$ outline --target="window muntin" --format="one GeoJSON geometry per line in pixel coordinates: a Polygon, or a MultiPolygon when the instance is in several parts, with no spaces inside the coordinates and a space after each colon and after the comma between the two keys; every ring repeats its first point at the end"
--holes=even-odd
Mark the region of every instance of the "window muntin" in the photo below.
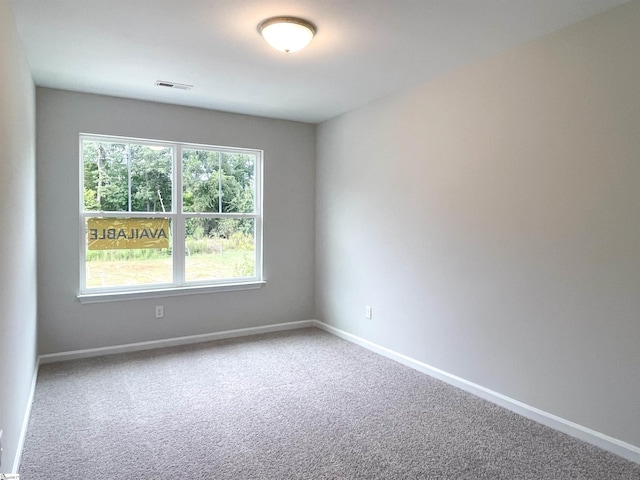
{"type": "Polygon", "coordinates": [[[80,135],[81,179],[81,257],[80,294],[121,292],[199,286],[231,285],[261,281],[261,178],[262,152],[258,150],[186,144],[93,135],[80,135]]]}

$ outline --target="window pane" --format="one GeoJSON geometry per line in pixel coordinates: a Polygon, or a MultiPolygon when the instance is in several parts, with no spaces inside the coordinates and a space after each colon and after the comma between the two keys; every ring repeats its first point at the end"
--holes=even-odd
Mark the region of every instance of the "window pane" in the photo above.
{"type": "Polygon", "coordinates": [[[172,208],[172,167],[173,149],[169,148],[125,143],[101,142],[84,140],[83,146],[84,190],[84,211],[111,211],[116,212],[137,211],[170,212],[172,208]]]}
{"type": "Polygon", "coordinates": [[[185,279],[189,282],[208,280],[231,279],[255,276],[255,252],[254,219],[208,218],[187,218],[185,224],[186,235],[185,240],[185,279]]]}
{"type": "Polygon", "coordinates": [[[219,152],[188,149],[184,149],[182,161],[183,179],[183,212],[220,212],[220,204],[219,206],[220,192],[219,163],[220,163],[219,152]]]}
{"type": "Polygon", "coordinates": [[[223,172],[222,179],[222,211],[228,213],[253,213],[255,209],[254,202],[255,178],[255,155],[234,153],[221,153],[221,167],[223,172]]]}
{"type": "Polygon", "coordinates": [[[136,285],[172,283],[171,229],[171,220],[163,218],[87,218],[86,223],[86,263],[85,276],[87,288],[120,287],[136,285]]]}
{"type": "Polygon", "coordinates": [[[256,158],[254,154],[231,153],[204,150],[184,149],[183,154],[183,212],[250,213],[255,212],[255,172],[256,158]]]}
{"type": "Polygon", "coordinates": [[[131,177],[131,211],[138,212],[172,212],[172,169],[173,149],[131,144],[128,151],[130,161],[131,177]]]}
{"type": "Polygon", "coordinates": [[[128,167],[125,149],[125,144],[89,141],[83,141],[84,190],[84,211],[128,211],[128,167]]]}

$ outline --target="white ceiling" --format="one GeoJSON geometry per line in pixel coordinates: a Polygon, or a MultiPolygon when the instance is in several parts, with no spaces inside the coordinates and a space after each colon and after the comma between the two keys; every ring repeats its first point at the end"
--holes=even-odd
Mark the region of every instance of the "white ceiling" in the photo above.
{"type": "Polygon", "coordinates": [[[623,3],[628,0],[11,0],[19,29],[36,84],[40,86],[118,96],[315,123],[320,122],[384,96],[434,78],[460,66],[530,40],[623,3]],[[274,50],[257,33],[257,25],[265,18],[279,15],[301,16],[315,23],[319,33],[305,50],[288,55],[274,50]],[[194,85],[190,92],[153,86],[156,79],[194,85]]]}

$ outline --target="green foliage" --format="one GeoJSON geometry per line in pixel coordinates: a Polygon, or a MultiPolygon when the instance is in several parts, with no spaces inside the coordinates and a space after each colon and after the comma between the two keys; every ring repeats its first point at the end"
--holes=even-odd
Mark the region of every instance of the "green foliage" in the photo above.
{"type": "Polygon", "coordinates": [[[254,264],[253,259],[248,258],[248,255],[244,255],[241,261],[234,265],[234,278],[244,277],[248,277],[253,276],[255,272],[254,269],[254,264]]]}
{"type": "Polygon", "coordinates": [[[93,261],[118,261],[141,260],[165,259],[170,257],[171,253],[170,249],[117,249],[113,250],[88,250],[86,253],[86,261],[90,262],[93,261]]]}
{"type": "Polygon", "coordinates": [[[190,236],[186,238],[185,244],[188,255],[192,255],[218,253],[229,250],[244,251],[253,251],[254,247],[253,237],[247,235],[240,231],[235,231],[228,239],[216,236],[204,237],[198,237],[190,236]]]}
{"type": "Polygon", "coordinates": [[[185,212],[249,213],[254,211],[254,159],[252,155],[185,149],[183,153],[183,203],[185,212]]]}
{"type": "MultiPolygon", "coordinates": [[[[169,212],[173,211],[172,198],[172,171],[173,151],[170,147],[158,150],[140,144],[91,141],[83,141],[84,192],[84,209],[89,211],[126,212],[169,212]]],[[[183,211],[195,213],[253,213],[255,208],[255,155],[248,154],[184,148],[182,154],[183,211]]],[[[231,239],[237,232],[248,238],[253,238],[255,222],[251,219],[213,218],[191,218],[186,221],[186,238],[231,239]]]]}
{"type": "Polygon", "coordinates": [[[210,240],[206,238],[187,238],[185,244],[188,256],[198,255],[203,254],[207,254],[212,252],[212,246],[210,240]]]}
{"type": "Polygon", "coordinates": [[[241,231],[236,231],[230,236],[228,244],[229,244],[230,248],[238,250],[253,250],[253,238],[247,235],[241,231]]]}
{"type": "Polygon", "coordinates": [[[150,211],[155,212],[172,211],[172,181],[171,177],[172,155],[171,149],[156,151],[144,145],[86,141],[83,146],[85,210],[123,212],[128,211],[141,212],[150,211]]]}
{"type": "Polygon", "coordinates": [[[98,210],[99,208],[96,197],[96,192],[95,190],[84,188],[84,204],[86,210],[98,210]]]}
{"type": "Polygon", "coordinates": [[[216,222],[217,224],[213,235],[228,239],[233,235],[237,227],[238,219],[224,218],[225,219],[220,219],[216,222]]]}

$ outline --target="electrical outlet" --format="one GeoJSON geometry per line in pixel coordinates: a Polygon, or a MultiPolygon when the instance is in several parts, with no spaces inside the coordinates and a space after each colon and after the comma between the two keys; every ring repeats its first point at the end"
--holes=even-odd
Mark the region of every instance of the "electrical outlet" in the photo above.
{"type": "Polygon", "coordinates": [[[372,307],[370,306],[366,306],[365,309],[365,313],[366,319],[372,319],[372,307]]]}
{"type": "Polygon", "coordinates": [[[163,318],[164,316],[164,310],[162,305],[160,305],[155,307],[155,317],[158,318],[163,318]]]}

